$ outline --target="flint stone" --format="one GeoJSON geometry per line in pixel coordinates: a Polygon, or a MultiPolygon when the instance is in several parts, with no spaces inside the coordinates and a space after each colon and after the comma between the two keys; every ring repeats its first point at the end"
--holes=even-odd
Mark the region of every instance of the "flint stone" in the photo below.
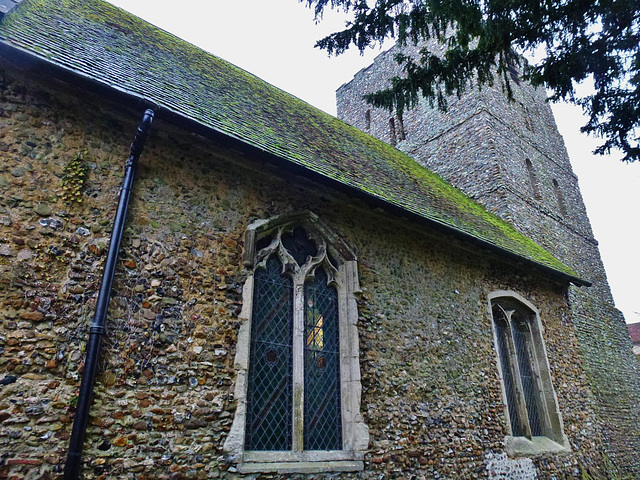
{"type": "Polygon", "coordinates": [[[34,209],[35,213],[36,213],[41,216],[46,217],[50,216],[52,212],[52,211],[51,207],[46,204],[38,204],[34,209]]]}
{"type": "Polygon", "coordinates": [[[11,173],[14,177],[22,177],[27,171],[28,170],[24,167],[21,166],[14,168],[11,173]]]}

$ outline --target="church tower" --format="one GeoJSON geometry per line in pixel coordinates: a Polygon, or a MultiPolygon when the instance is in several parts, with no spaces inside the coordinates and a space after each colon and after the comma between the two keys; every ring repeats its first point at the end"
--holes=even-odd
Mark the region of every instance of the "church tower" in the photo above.
{"type": "Polygon", "coordinates": [[[616,458],[625,459],[621,467],[637,474],[640,470],[640,459],[634,452],[640,451],[640,380],[623,315],[615,307],[602,262],[580,191],[577,178],[572,169],[564,143],[542,89],[536,89],[518,78],[517,69],[510,71],[515,101],[508,101],[499,81],[492,86],[471,89],[460,97],[450,97],[448,112],[441,112],[424,100],[415,108],[399,116],[372,107],[363,100],[362,95],[387,87],[389,78],[402,73],[395,61],[396,46],[378,56],[372,65],[358,72],[352,81],[340,87],[337,92],[338,117],[409,154],[420,163],[438,174],[544,247],[594,285],[588,288],[571,287],[569,293],[572,321],[582,348],[582,355],[593,393],[598,401],[600,420],[609,443],[608,456],[616,463],[616,458]],[[631,458],[636,465],[628,465],[631,458]]]}

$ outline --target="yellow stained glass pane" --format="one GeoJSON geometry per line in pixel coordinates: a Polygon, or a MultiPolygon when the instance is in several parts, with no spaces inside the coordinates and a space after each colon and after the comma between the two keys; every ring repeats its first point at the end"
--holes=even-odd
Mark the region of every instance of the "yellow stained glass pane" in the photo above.
{"type": "Polygon", "coordinates": [[[317,315],[317,320],[314,322],[309,322],[315,324],[308,334],[306,343],[308,347],[315,349],[322,350],[324,345],[323,336],[323,315],[318,315],[316,309],[311,309],[307,312],[314,317],[317,315]]]}

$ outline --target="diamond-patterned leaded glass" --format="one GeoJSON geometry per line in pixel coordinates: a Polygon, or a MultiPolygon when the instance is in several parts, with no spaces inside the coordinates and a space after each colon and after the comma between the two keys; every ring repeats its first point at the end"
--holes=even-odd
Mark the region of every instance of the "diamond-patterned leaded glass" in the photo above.
{"type": "Polygon", "coordinates": [[[518,419],[518,415],[516,407],[515,390],[509,356],[506,336],[510,334],[507,321],[499,307],[495,306],[493,311],[496,327],[496,332],[498,344],[498,350],[502,371],[503,380],[504,384],[513,436],[522,436],[521,428],[518,419]]]}
{"type": "Polygon", "coordinates": [[[496,331],[499,356],[503,375],[503,379],[513,436],[522,436],[526,435],[541,436],[543,431],[539,404],[541,400],[534,372],[535,359],[532,349],[532,342],[528,314],[513,304],[496,305],[492,308],[496,331]]]}
{"type": "MultiPolygon", "coordinates": [[[[527,413],[532,435],[537,436],[542,435],[542,431],[539,412],[537,388],[535,383],[536,381],[533,374],[529,349],[527,342],[529,330],[525,320],[521,318],[514,318],[512,325],[512,329],[516,353],[518,359],[519,371],[527,409],[527,413]]],[[[520,315],[516,311],[515,317],[520,315]]]]}
{"type": "Polygon", "coordinates": [[[340,399],[339,332],[337,292],[333,286],[327,284],[328,278],[323,268],[318,268],[312,281],[306,282],[304,290],[305,295],[304,362],[304,450],[340,450],[342,446],[341,410],[340,399]]]}
{"type": "Polygon", "coordinates": [[[282,264],[276,257],[270,257],[266,263],[266,267],[256,270],[254,280],[253,314],[251,332],[250,361],[248,386],[245,448],[249,450],[292,450],[292,343],[293,321],[293,287],[291,278],[282,275],[282,264]]]}

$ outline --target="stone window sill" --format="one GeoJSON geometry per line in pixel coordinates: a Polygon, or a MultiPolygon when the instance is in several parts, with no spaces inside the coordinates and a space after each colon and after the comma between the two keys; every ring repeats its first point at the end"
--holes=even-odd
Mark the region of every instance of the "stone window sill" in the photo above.
{"type": "Polygon", "coordinates": [[[535,436],[530,438],[507,436],[505,439],[505,447],[507,454],[511,457],[529,457],[544,454],[553,454],[566,453],[570,452],[570,447],[566,438],[564,438],[561,444],[545,436],[535,436]]]}
{"type": "Polygon", "coordinates": [[[280,474],[299,473],[319,473],[342,472],[352,472],[364,470],[364,465],[362,461],[318,461],[316,462],[254,462],[242,463],[238,465],[238,471],[243,474],[256,473],[276,473],[280,474]]]}

